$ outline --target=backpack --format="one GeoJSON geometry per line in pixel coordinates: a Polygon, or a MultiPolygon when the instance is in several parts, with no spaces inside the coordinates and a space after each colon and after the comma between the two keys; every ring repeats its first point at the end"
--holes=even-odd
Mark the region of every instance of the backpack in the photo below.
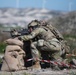
{"type": "Polygon", "coordinates": [[[61,34],[56,28],[49,24],[45,25],[45,27],[49,29],[56,37],[58,40],[63,40],[63,36],[61,34]]]}

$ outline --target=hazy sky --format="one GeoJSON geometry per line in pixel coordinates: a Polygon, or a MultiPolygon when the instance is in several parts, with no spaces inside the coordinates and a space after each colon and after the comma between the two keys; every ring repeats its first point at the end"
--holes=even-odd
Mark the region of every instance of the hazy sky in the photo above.
{"type": "Polygon", "coordinates": [[[31,8],[29,7],[33,8],[31,7],[36,8],[44,8],[52,10],[56,10],[67,11],[76,10],[76,0],[43,0],[45,1],[41,0],[0,0],[0,8],[3,7],[8,7],[21,8],[31,8]]]}

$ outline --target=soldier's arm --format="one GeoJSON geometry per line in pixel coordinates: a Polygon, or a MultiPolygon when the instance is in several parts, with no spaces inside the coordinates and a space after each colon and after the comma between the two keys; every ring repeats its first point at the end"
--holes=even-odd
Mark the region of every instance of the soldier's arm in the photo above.
{"type": "Polygon", "coordinates": [[[21,39],[25,41],[32,39],[41,33],[45,31],[43,28],[37,28],[34,30],[28,35],[21,36],[21,39]]]}

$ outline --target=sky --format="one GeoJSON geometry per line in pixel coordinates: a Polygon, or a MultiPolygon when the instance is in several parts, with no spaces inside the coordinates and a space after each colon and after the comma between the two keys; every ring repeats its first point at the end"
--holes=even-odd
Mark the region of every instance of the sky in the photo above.
{"type": "Polygon", "coordinates": [[[51,10],[55,10],[64,11],[72,11],[76,10],[76,0],[0,0],[0,8],[8,7],[19,8],[43,8],[51,10]]]}

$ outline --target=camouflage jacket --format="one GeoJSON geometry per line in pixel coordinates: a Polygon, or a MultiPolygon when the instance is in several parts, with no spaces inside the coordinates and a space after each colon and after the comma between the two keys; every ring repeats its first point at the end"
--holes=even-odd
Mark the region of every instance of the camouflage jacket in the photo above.
{"type": "Polygon", "coordinates": [[[22,40],[26,41],[29,40],[30,40],[36,37],[37,36],[40,38],[38,39],[42,39],[47,41],[53,39],[51,38],[55,38],[55,36],[48,28],[44,27],[45,28],[41,27],[39,28],[37,28],[34,30],[28,35],[21,36],[22,40]]]}

